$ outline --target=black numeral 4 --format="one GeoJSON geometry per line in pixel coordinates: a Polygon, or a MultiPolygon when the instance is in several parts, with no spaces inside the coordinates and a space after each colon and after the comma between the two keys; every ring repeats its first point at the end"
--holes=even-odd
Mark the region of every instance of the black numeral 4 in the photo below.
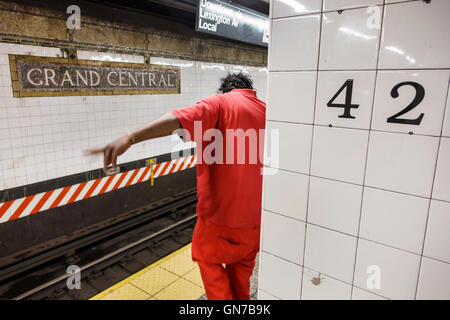
{"type": "Polygon", "coordinates": [[[353,79],[348,79],[343,85],[331,99],[327,104],[328,107],[340,108],[344,108],[344,113],[341,115],[339,115],[340,118],[344,118],[355,119],[355,117],[351,115],[351,109],[355,109],[359,107],[359,105],[357,104],[353,104],[351,103],[352,99],[353,83],[353,79]],[[334,103],[335,99],[337,98],[344,89],[346,89],[345,98],[345,103],[343,104],[334,103]]]}

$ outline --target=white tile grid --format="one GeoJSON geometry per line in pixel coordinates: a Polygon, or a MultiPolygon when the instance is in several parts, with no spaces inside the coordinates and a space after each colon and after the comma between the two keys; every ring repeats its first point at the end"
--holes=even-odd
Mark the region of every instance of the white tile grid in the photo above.
{"type": "MultiPolygon", "coordinates": [[[[372,6],[382,5],[385,0],[271,0],[270,5],[271,10],[268,18],[272,20],[282,19],[288,17],[293,17],[312,14],[314,13],[327,12],[348,9],[365,8],[372,6]]],[[[419,0],[386,0],[386,2],[417,1],[421,1],[419,0]]]]}
{"type": "MultiPolygon", "coordinates": [[[[304,255],[303,259],[304,263],[302,275],[302,282],[304,286],[305,280],[304,278],[307,272],[314,272],[318,273],[322,272],[323,275],[341,283],[338,287],[343,288],[347,285],[354,286],[351,294],[349,295],[351,299],[355,292],[359,293],[352,298],[355,299],[362,299],[371,297],[374,298],[388,299],[405,298],[411,299],[418,298],[423,298],[431,295],[435,298],[441,294],[441,298],[446,296],[448,300],[450,289],[450,283],[446,283],[442,284],[448,286],[444,288],[440,288],[439,294],[433,293],[433,283],[426,283],[426,280],[431,278],[435,280],[436,276],[429,276],[427,272],[424,277],[421,275],[420,266],[423,265],[421,262],[424,256],[423,250],[425,241],[430,237],[432,237],[434,242],[447,238],[441,228],[439,235],[437,237],[427,236],[425,233],[426,226],[428,222],[428,217],[430,210],[430,205],[432,196],[431,190],[427,195],[421,197],[417,195],[408,195],[408,197],[416,197],[418,201],[424,202],[422,201],[428,202],[428,206],[424,207],[425,213],[425,224],[424,221],[424,213],[418,213],[416,220],[412,222],[411,226],[418,230],[418,236],[424,238],[420,241],[417,241],[411,244],[407,243],[403,238],[403,245],[401,241],[397,246],[390,243],[377,242],[380,241],[384,241],[386,240],[374,239],[365,239],[361,236],[360,231],[358,226],[358,232],[356,237],[354,237],[358,243],[361,237],[367,243],[372,243],[380,247],[382,253],[379,259],[384,259],[388,256],[396,257],[396,259],[401,259],[397,261],[402,265],[402,263],[414,261],[414,265],[407,264],[409,267],[409,273],[406,277],[402,277],[396,278],[391,274],[386,275],[386,278],[395,285],[389,284],[386,289],[381,291],[381,293],[374,290],[370,291],[367,287],[365,287],[360,283],[356,284],[355,280],[356,272],[357,272],[356,267],[357,263],[362,264],[358,259],[358,249],[355,250],[355,258],[353,264],[353,281],[347,282],[332,275],[328,274],[323,274],[322,270],[311,268],[307,264],[305,255],[304,255]],[[419,279],[419,273],[420,275],[420,286],[427,289],[426,293],[419,292],[420,288],[418,287],[419,279]],[[394,283],[400,284],[404,283],[402,286],[397,288],[394,283]],[[402,290],[405,291],[405,287],[407,292],[402,292],[402,290]],[[413,253],[412,251],[416,252],[418,253],[413,253]]],[[[278,74],[282,71],[289,70],[288,72],[302,72],[314,70],[314,68],[308,67],[304,67],[300,68],[296,67],[290,68],[288,63],[290,62],[284,61],[279,70],[270,68],[271,74],[274,73],[278,74]]],[[[427,259],[441,265],[440,270],[448,270],[450,265],[448,262],[441,260],[444,258],[438,256],[434,257],[430,257],[431,251],[430,249],[428,253],[427,259]]],[[[437,152],[434,157],[430,160],[432,180],[431,187],[435,184],[434,179],[436,172],[437,152]]],[[[375,73],[375,80],[378,76],[378,67],[380,56],[380,51],[382,38],[381,36],[380,41],[377,48],[378,53],[376,59],[376,66],[373,70],[375,73]]],[[[441,129],[436,132],[432,132],[431,135],[436,140],[435,143],[439,145],[441,142],[443,134],[441,129]],[[436,133],[440,131],[440,134],[436,133]]],[[[307,244],[309,225],[315,226],[309,220],[309,209],[308,207],[306,215],[306,220],[300,219],[307,222],[307,229],[305,237],[305,241],[303,243],[307,244]]],[[[305,288],[300,287],[299,291],[300,290],[302,298],[307,298],[311,296],[311,286],[309,286],[305,292],[305,288]]],[[[368,156],[366,155],[364,172],[363,176],[363,180],[362,184],[355,184],[357,186],[362,186],[365,190],[365,183],[367,166],[368,156]]],[[[402,196],[402,192],[398,190],[391,189],[389,193],[393,196],[402,196]]],[[[450,249],[448,247],[450,243],[440,245],[445,247],[438,248],[439,254],[444,254],[441,252],[446,252],[445,245],[449,251],[450,249]]],[[[416,132],[413,136],[425,136],[431,132],[416,132]]],[[[375,132],[372,128],[372,118],[368,127],[364,128],[370,132],[375,132]]],[[[272,20],[279,20],[283,21],[284,16],[274,16],[272,20]]],[[[284,260],[296,265],[293,261],[286,257],[278,257],[284,260]]],[[[395,265],[396,261],[390,261],[388,264],[387,269],[395,265]]],[[[337,233],[334,231],[342,232],[342,230],[335,230],[333,226],[331,226],[332,229],[328,230],[331,233],[337,233]]],[[[348,237],[353,237],[347,233],[341,233],[341,238],[348,237]]],[[[419,67],[415,68],[419,73],[421,69],[427,68],[419,64],[418,65],[419,67]]],[[[294,215],[294,217],[285,211],[282,215],[290,216],[290,218],[297,219],[294,215]]],[[[284,198],[289,198],[289,195],[286,195],[290,189],[286,187],[284,198]]],[[[269,102],[268,109],[268,114],[274,114],[272,110],[270,110],[271,106],[269,102]]],[[[317,99],[319,99],[317,89],[316,87],[316,102],[315,106],[317,108],[317,99]]],[[[449,69],[442,69],[437,71],[443,73],[447,70],[447,74],[449,69]]],[[[442,112],[439,110],[440,114],[436,118],[442,119],[442,112]]],[[[368,140],[367,151],[370,147],[370,136],[368,140]]],[[[305,248],[301,248],[304,254],[307,254],[307,250],[305,248]]],[[[277,252],[267,252],[272,255],[277,256],[277,252]]],[[[446,113],[447,118],[450,111],[447,106],[446,113]]],[[[320,75],[325,71],[318,71],[318,76],[320,79],[320,75]]],[[[383,1],[372,1],[377,3],[375,4],[381,4],[383,1]]],[[[384,13],[386,6],[380,6],[384,13]]],[[[373,97],[371,102],[373,111],[374,98],[373,97]]],[[[271,208],[272,213],[275,214],[280,213],[275,211],[271,208]]],[[[354,184],[350,181],[345,181],[341,181],[341,182],[354,184]]],[[[260,269],[264,270],[264,265],[261,263],[260,269]]],[[[395,4],[390,4],[390,6],[400,5],[399,2],[395,4]]],[[[363,205],[361,200],[361,204],[360,213],[363,209],[363,205]]],[[[359,217],[358,225],[362,224],[361,223],[361,217],[359,217]]],[[[266,289],[268,294],[274,294],[271,291],[266,289]]],[[[447,91],[444,96],[448,96],[448,84],[447,86],[447,91]]],[[[325,176],[326,177],[320,177],[325,180],[330,178],[325,176]]],[[[393,273],[399,272],[395,267],[393,273]]],[[[404,6],[408,5],[408,3],[402,3],[401,5],[404,6]]],[[[265,190],[268,188],[272,189],[270,186],[266,185],[265,190]]],[[[384,29],[384,23],[383,19],[381,25],[384,29]]],[[[288,285],[297,286],[297,284],[293,283],[288,285]]],[[[442,6],[444,2],[442,0],[439,4],[442,6]]],[[[292,17],[292,14],[286,14],[286,16],[292,17]]],[[[443,219],[448,222],[448,218],[440,218],[443,219]]],[[[264,252],[266,248],[262,247],[262,251],[264,252]]],[[[269,56],[271,56],[270,51],[270,45],[269,48],[269,56]]],[[[424,61],[430,58],[428,55],[424,61]]],[[[375,97],[376,86],[373,95],[375,97]]],[[[439,101],[441,107],[443,101],[439,101]]],[[[314,126],[318,126],[318,124],[314,122],[314,126]]],[[[441,127],[442,128],[441,123],[436,125],[441,127]]],[[[322,249],[319,245],[316,249],[322,249]]],[[[360,271],[357,277],[361,277],[360,271]]],[[[326,298],[328,294],[324,294],[324,298],[326,298]]],[[[304,17],[306,18],[309,14],[305,14],[304,17]]],[[[315,108],[314,109],[313,114],[317,113],[316,112],[315,108]]],[[[285,110],[284,113],[289,112],[289,110],[285,110]]],[[[397,135],[402,133],[391,133],[397,135]]],[[[316,225],[316,228],[322,226],[320,225],[316,225]]],[[[300,0],[296,3],[300,3],[303,1],[300,0]]],[[[393,3],[395,1],[389,1],[389,3],[393,3]]],[[[381,15],[385,18],[385,13],[381,15]]],[[[320,56],[320,46],[318,55],[320,56]]],[[[301,55],[297,58],[301,60],[301,55]]],[[[288,99],[285,99],[286,102],[289,103],[288,99]]],[[[267,194],[265,194],[266,200],[267,202],[267,194]]],[[[267,209],[266,202],[264,208],[267,209]]],[[[269,101],[270,103],[271,96],[269,96],[269,101]]],[[[296,123],[295,119],[291,122],[296,123]]],[[[309,51],[307,54],[309,60],[309,51]]],[[[444,137],[446,132],[444,128],[444,137]]],[[[273,276],[278,276],[278,274],[274,274],[273,276]]],[[[342,298],[342,295],[336,298],[342,298]]],[[[385,131],[379,130],[380,133],[385,131]]],[[[273,35],[271,35],[271,39],[273,39],[273,35]]],[[[401,69],[405,66],[401,65],[401,69]]],[[[446,64],[443,68],[447,68],[446,64]]],[[[354,72],[358,72],[356,68],[354,72]]],[[[309,193],[309,189],[305,192],[309,193]]],[[[264,238],[264,234],[262,234],[262,238],[264,238]]],[[[264,286],[264,282],[260,284],[264,286]]],[[[322,39],[320,36],[320,30],[319,35],[320,39],[322,39]]],[[[320,125],[325,126],[325,123],[320,125]]],[[[418,156],[422,155],[419,152],[418,156]]],[[[382,29],[383,33],[386,31],[382,29]]],[[[292,55],[296,53],[291,52],[292,55]]],[[[299,64],[295,62],[296,66],[299,64]]],[[[284,171],[282,168],[280,172],[284,171]]],[[[362,270],[365,272],[364,268],[360,270],[362,270]]],[[[364,275],[367,277],[369,276],[366,274],[364,275]]],[[[365,2],[371,2],[369,1],[362,1],[365,2]]],[[[364,194],[360,197],[363,198],[364,194]]],[[[330,4],[332,1],[328,1],[330,4]]],[[[346,71],[344,68],[342,71],[346,71]]],[[[443,85],[440,82],[439,85],[443,85]]],[[[445,109],[445,102],[444,104],[443,104],[445,109]]],[[[314,141],[314,135],[313,137],[313,143],[314,141]]],[[[309,175],[311,177],[311,171],[309,175]]],[[[383,188],[377,188],[381,190],[383,188]]],[[[328,272],[332,274],[332,271],[328,272]]],[[[337,288],[337,287],[333,287],[333,289],[337,288]]],[[[337,3],[338,1],[333,1],[337,3]]],[[[309,208],[309,203],[307,205],[309,208]]],[[[330,226],[325,227],[330,228],[330,226]]],[[[275,288],[278,290],[280,288],[275,288]]],[[[442,96],[442,93],[439,94],[442,96]]],[[[359,248],[359,245],[356,246],[359,248]]],[[[288,2],[282,1],[286,3],[288,2]]],[[[319,70],[319,68],[315,69],[319,70]]],[[[440,199],[441,201],[444,199],[440,199]]],[[[447,105],[448,107],[448,100],[447,105]]],[[[314,165],[313,163],[310,164],[314,165]]],[[[394,218],[398,219],[397,217],[394,218]]],[[[264,218],[263,221],[264,224],[264,218]]]]}
{"type": "MultiPolygon", "coordinates": [[[[0,44],[0,190],[11,188],[99,168],[103,166],[101,157],[84,157],[82,150],[89,148],[104,145],[113,139],[150,121],[173,109],[190,105],[207,96],[215,93],[219,85],[219,79],[229,71],[241,71],[252,75],[258,96],[265,101],[267,69],[262,68],[159,58],[151,58],[152,64],[162,64],[179,66],[181,70],[181,94],[100,96],[17,98],[12,98],[8,54],[26,54],[55,57],[61,54],[60,49],[6,44],[0,44]]],[[[175,136],[157,139],[136,145],[119,158],[118,164],[170,152],[174,149],[190,148],[193,144],[184,144],[175,136]]],[[[109,61],[143,63],[143,57],[128,55],[80,51],[79,58],[109,61]]]]}

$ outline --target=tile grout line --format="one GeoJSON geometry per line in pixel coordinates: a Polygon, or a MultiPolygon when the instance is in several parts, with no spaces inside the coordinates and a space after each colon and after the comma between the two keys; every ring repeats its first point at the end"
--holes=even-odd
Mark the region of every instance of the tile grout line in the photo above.
{"type": "MultiPolygon", "coordinates": [[[[165,289],[172,285],[177,281],[181,279],[183,279],[198,287],[202,288],[201,287],[189,280],[185,278],[184,278],[187,274],[188,273],[195,269],[195,267],[194,267],[187,272],[182,276],[179,275],[158,265],[153,268],[148,270],[147,273],[151,270],[159,268],[172,274],[176,276],[177,276],[177,278],[153,294],[149,293],[151,292],[146,291],[138,286],[131,283],[132,280],[128,283],[143,291],[153,297],[165,289]]],[[[176,256],[175,254],[175,256],[168,260],[166,261],[169,261],[176,256]]],[[[182,255],[182,252],[178,253],[182,255]]],[[[144,274],[147,272],[143,273],[144,274]]]]}
{"type": "MultiPolygon", "coordinates": [[[[324,273],[319,271],[314,268],[298,264],[280,257],[268,252],[264,251],[263,250],[264,253],[280,259],[294,264],[301,267],[312,271],[313,272],[319,273],[329,278],[345,284],[350,286],[351,288],[355,287],[366,292],[370,293],[383,298],[390,300],[390,299],[386,297],[368,290],[352,285],[352,283],[344,281],[334,276],[329,275],[328,273],[324,273]]],[[[264,289],[259,289],[269,294],[282,300],[282,299],[264,289]]],[[[350,297],[351,299],[351,294],[350,297]]]]}
{"type": "MultiPolygon", "coordinates": [[[[434,134],[416,133],[404,132],[389,130],[384,130],[368,128],[363,128],[346,126],[338,125],[332,125],[331,129],[332,128],[347,130],[353,130],[366,131],[383,133],[394,134],[411,135],[427,137],[436,138],[443,137],[447,137],[440,134],[432,135],[434,134]]],[[[271,119],[267,119],[268,122],[275,123],[279,123],[297,125],[305,126],[322,127],[330,127],[330,124],[318,123],[312,122],[314,123],[299,122],[271,119]]]]}
{"type": "MultiPolygon", "coordinates": [[[[130,283],[135,279],[148,272],[159,267],[160,265],[176,256],[184,251],[188,249],[191,244],[189,243],[181,248],[165,256],[146,267],[127,277],[106,289],[88,299],[93,300],[98,300],[109,294],[119,289],[128,283],[130,283]],[[110,289],[112,292],[109,292],[110,289]]],[[[168,271],[162,268],[161,269],[168,271]]]]}
{"type": "MultiPolygon", "coordinates": [[[[271,65],[271,48],[273,24],[273,0],[270,0],[269,3],[269,33],[269,43],[267,55],[267,67],[266,90],[266,100],[269,104],[269,88],[271,73],[269,70],[269,66],[271,65]]],[[[263,212],[265,209],[265,179],[263,174],[262,182],[262,186],[261,193],[262,197],[261,202],[261,214],[260,218],[261,220],[260,233],[260,237],[259,241],[260,251],[262,251],[264,223],[263,212]]],[[[266,148],[267,144],[267,130],[266,130],[263,157],[263,161],[262,174],[264,173],[266,148]]],[[[258,269],[261,274],[262,272],[262,258],[258,262],[258,269]]],[[[261,277],[258,277],[257,283],[258,289],[261,285],[261,277]]],[[[266,109],[265,130],[267,127],[268,120],[267,117],[267,107],[266,109]]],[[[270,104],[268,107],[270,108],[270,104]]]]}
{"type": "Polygon", "coordinates": [[[279,17],[273,18],[272,16],[272,20],[277,21],[281,21],[290,19],[294,18],[298,18],[302,17],[309,16],[320,13],[332,13],[334,12],[345,11],[363,9],[370,7],[377,7],[385,5],[391,5],[398,4],[406,2],[411,2],[420,1],[422,0],[403,0],[402,2],[386,3],[383,0],[383,3],[371,5],[361,5],[353,7],[341,8],[337,8],[324,10],[322,4],[321,6],[321,10],[319,11],[313,11],[301,14],[293,14],[286,16],[279,17]]]}
{"type": "MultiPolygon", "coordinates": [[[[178,278],[174,280],[174,281],[170,283],[166,286],[165,286],[156,292],[153,296],[154,296],[160,293],[169,287],[175,284],[175,282],[179,281],[181,279],[185,280],[199,288],[203,289],[194,283],[186,279],[182,276],[177,275],[178,277],[178,278]]],[[[172,271],[171,273],[173,274],[172,271]]]]}
{"type": "MultiPolygon", "coordinates": [[[[172,274],[176,275],[178,278],[168,284],[157,291],[153,294],[152,294],[139,286],[132,283],[132,282],[134,279],[129,280],[131,281],[126,282],[119,287],[120,288],[115,289],[111,292],[110,293],[108,292],[104,297],[115,292],[119,290],[126,285],[129,284],[138,289],[144,292],[152,297],[171,285],[175,282],[181,278],[180,276],[160,267],[161,266],[155,266],[155,267],[148,270],[140,275],[138,276],[140,276],[150,271],[150,270],[154,270],[159,268],[172,274]]],[[[137,278],[136,276],[135,280],[137,278]]]]}
{"type": "MultiPolygon", "coordinates": [[[[180,279],[183,279],[192,283],[192,282],[184,278],[187,274],[188,273],[195,269],[195,266],[192,268],[187,272],[181,276],[178,274],[161,266],[162,264],[172,260],[173,259],[184,252],[190,248],[187,247],[191,244],[189,244],[182,248],[180,252],[166,260],[162,262],[158,265],[151,269],[147,270],[148,273],[150,270],[159,268],[172,274],[178,277],[177,279],[165,286],[152,295],[153,296],[159,293],[173,284],[180,279]]],[[[194,283],[193,284],[197,286],[199,286],[194,283]]],[[[145,292],[149,294],[151,294],[146,291],[145,292]]],[[[145,271],[144,274],[146,273],[145,271]]],[[[132,279],[130,282],[131,283],[132,279]]]]}
{"type": "MultiPolygon", "coordinates": [[[[347,184],[355,186],[363,187],[377,190],[389,192],[408,196],[424,199],[429,199],[442,202],[450,203],[450,201],[444,200],[443,199],[431,198],[425,196],[421,196],[416,194],[412,194],[399,191],[392,190],[368,185],[364,185],[352,182],[345,181],[327,177],[323,176],[313,175],[310,176],[316,178],[320,179],[325,180],[347,184]]],[[[308,176],[308,174],[306,173],[299,172],[293,171],[288,169],[278,168],[278,170],[289,173],[291,173],[304,176],[308,176]]],[[[266,167],[271,168],[273,167],[266,166],[266,167]]],[[[270,211],[273,212],[275,211],[270,211]]],[[[299,220],[302,221],[304,220],[299,220]]]]}
{"type": "Polygon", "coordinates": [[[282,299],[267,291],[268,290],[258,288],[258,291],[261,291],[272,296],[273,297],[279,300],[284,300],[282,299]]]}
{"type": "Polygon", "coordinates": [[[387,68],[373,69],[369,68],[353,69],[318,69],[320,70],[313,69],[293,69],[273,70],[269,70],[270,72],[277,73],[302,73],[318,71],[325,72],[353,72],[388,71],[427,71],[446,70],[450,70],[450,67],[424,67],[420,68],[387,68]]]}
{"type": "MultiPolygon", "coordinates": [[[[422,254],[415,252],[398,247],[394,246],[381,242],[367,238],[348,233],[328,227],[314,223],[308,222],[309,225],[322,229],[324,229],[344,236],[351,237],[356,239],[358,238],[371,243],[389,248],[420,257],[422,254]]],[[[299,266],[303,266],[303,265],[283,257],[279,256],[274,253],[267,251],[263,249],[262,252],[269,254],[280,259],[285,260],[291,263],[299,266]]],[[[306,223],[304,221],[295,219],[272,211],[265,210],[271,214],[277,215],[286,218],[294,220],[298,222],[306,223]]],[[[428,256],[424,255],[424,257],[446,264],[450,264],[449,262],[428,256]]]]}
{"type": "Polygon", "coordinates": [[[206,291],[204,289],[204,287],[201,287],[197,284],[190,280],[186,278],[185,277],[184,275],[183,277],[180,277],[183,279],[200,288],[204,290],[202,291],[206,291]]]}
{"type": "MultiPolygon", "coordinates": [[[[441,134],[438,142],[436,159],[435,161],[434,172],[431,187],[430,194],[430,198],[428,206],[427,219],[426,217],[425,227],[420,258],[417,278],[415,294],[415,300],[417,300],[418,290],[422,265],[424,254],[425,245],[429,219],[431,208],[433,194],[436,177],[438,164],[439,164],[439,157],[442,139],[442,135],[443,133],[446,114],[449,110],[445,107],[443,117],[441,124],[441,134]]],[[[445,103],[447,107],[449,92],[449,86],[447,86],[447,95],[445,103]]],[[[449,81],[450,83],[450,78],[449,81]]]]}
{"type": "MultiPolygon", "coordinates": [[[[302,299],[303,293],[304,270],[304,266],[306,253],[306,249],[308,226],[309,203],[311,180],[311,175],[313,154],[313,150],[314,136],[315,130],[314,125],[312,125],[311,132],[311,137],[310,156],[309,161],[308,184],[308,188],[307,192],[305,221],[304,232],[303,254],[302,261],[302,271],[300,287],[300,300],[302,299]]],[[[317,70],[315,71],[316,75],[315,89],[314,100],[314,105],[313,116],[312,120],[314,123],[316,114],[318,89],[320,58],[321,46],[322,38],[323,16],[323,0],[321,2],[321,8],[319,26],[318,46],[317,57],[317,61],[316,66],[317,70]]]]}
{"type": "MultiPolygon", "coordinates": [[[[141,288],[135,285],[130,282],[129,282],[125,284],[120,288],[122,288],[127,284],[131,285],[132,286],[141,291],[150,296],[149,298],[153,298],[153,295],[141,288]]],[[[110,294],[115,293],[113,292],[117,292],[118,291],[114,291],[104,296],[105,297],[106,297],[110,294]]],[[[148,300],[147,298],[146,300],[148,300]]]]}
{"type": "MultiPolygon", "coordinates": [[[[378,48],[376,64],[375,76],[375,80],[373,89],[371,114],[369,123],[369,127],[367,141],[366,155],[365,159],[363,180],[362,184],[361,201],[359,213],[359,217],[357,235],[356,239],[355,254],[353,269],[352,282],[352,287],[355,286],[355,280],[359,243],[361,223],[363,211],[364,193],[367,174],[367,168],[369,156],[370,144],[371,130],[375,105],[376,89],[377,88],[378,70],[380,59],[381,45],[383,34],[384,17],[385,13],[385,5],[387,1],[383,0],[382,10],[378,36],[379,36],[378,43],[378,48]]],[[[351,300],[353,297],[353,288],[352,288],[351,295],[351,300]]]]}

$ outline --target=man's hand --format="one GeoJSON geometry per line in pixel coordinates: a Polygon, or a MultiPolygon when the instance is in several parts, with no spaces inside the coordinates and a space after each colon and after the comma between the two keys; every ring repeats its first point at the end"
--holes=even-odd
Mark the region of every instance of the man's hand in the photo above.
{"type": "Polygon", "coordinates": [[[113,168],[117,168],[117,157],[125,152],[132,144],[131,138],[127,135],[126,135],[110,143],[104,147],[85,150],[86,154],[93,155],[103,153],[104,157],[104,171],[107,175],[107,166],[111,163],[113,168]]]}
{"type": "Polygon", "coordinates": [[[141,142],[147,140],[171,135],[177,129],[182,128],[177,118],[170,112],[168,112],[159,118],[137,130],[133,131],[132,135],[126,135],[110,143],[104,147],[91,149],[85,151],[86,154],[91,155],[102,153],[104,154],[104,171],[107,175],[107,167],[110,163],[115,170],[117,166],[117,157],[125,152],[132,144],[141,142]],[[131,137],[133,137],[133,142],[131,138],[131,137]]]}

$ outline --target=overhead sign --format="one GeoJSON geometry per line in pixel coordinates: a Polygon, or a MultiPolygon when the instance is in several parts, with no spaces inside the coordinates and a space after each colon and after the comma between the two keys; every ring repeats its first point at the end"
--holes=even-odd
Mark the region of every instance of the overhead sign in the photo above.
{"type": "Polygon", "coordinates": [[[10,70],[14,97],[48,96],[93,95],[136,94],[159,94],[180,93],[180,71],[178,67],[172,67],[153,65],[99,61],[58,58],[36,57],[20,55],[10,55],[10,70]]]}
{"type": "Polygon", "coordinates": [[[232,3],[216,0],[199,0],[197,8],[196,31],[203,32],[241,41],[255,44],[263,46],[268,46],[269,38],[269,21],[268,16],[250,9],[232,3]]]}

